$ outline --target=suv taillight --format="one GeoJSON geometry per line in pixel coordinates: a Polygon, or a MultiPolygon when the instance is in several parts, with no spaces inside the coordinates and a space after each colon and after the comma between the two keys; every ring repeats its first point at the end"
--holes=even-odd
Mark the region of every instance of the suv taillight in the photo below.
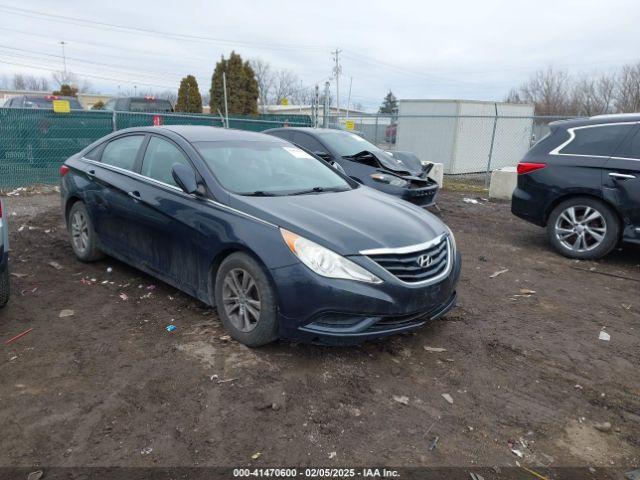
{"type": "Polygon", "coordinates": [[[69,172],[69,167],[66,165],[61,165],[60,170],[59,168],[60,176],[63,177],[69,172]]]}
{"type": "Polygon", "coordinates": [[[520,175],[529,173],[546,167],[548,164],[544,163],[524,162],[520,162],[517,166],[517,173],[520,175]]]}

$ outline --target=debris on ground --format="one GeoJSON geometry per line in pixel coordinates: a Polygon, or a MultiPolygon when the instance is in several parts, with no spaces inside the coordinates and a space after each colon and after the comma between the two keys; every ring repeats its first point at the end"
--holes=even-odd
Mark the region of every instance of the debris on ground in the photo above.
{"type": "Polygon", "coordinates": [[[610,341],[610,334],[609,334],[603,330],[604,331],[600,331],[599,335],[599,339],[605,341],[610,341]]]}
{"type": "Polygon", "coordinates": [[[594,424],[594,428],[602,432],[608,432],[611,430],[612,426],[610,422],[606,422],[596,423],[594,424]]]}
{"type": "Polygon", "coordinates": [[[49,263],[48,261],[48,265],[56,269],[57,270],[61,270],[63,267],[58,262],[54,261],[50,261],[49,263]]]}
{"type": "Polygon", "coordinates": [[[454,403],[453,399],[450,394],[446,393],[444,393],[441,395],[449,404],[453,404],[454,403]]]}
{"type": "Polygon", "coordinates": [[[511,452],[519,458],[523,458],[524,456],[524,455],[521,450],[515,449],[511,449],[511,452]]]}
{"type": "Polygon", "coordinates": [[[240,379],[238,377],[234,377],[234,378],[225,379],[221,380],[218,381],[218,384],[220,384],[232,382],[240,379]]]}
{"type": "Polygon", "coordinates": [[[470,472],[471,479],[474,480],[484,480],[484,477],[478,474],[477,474],[470,472]]]}
{"type": "Polygon", "coordinates": [[[43,477],[44,474],[43,470],[35,470],[37,471],[30,472],[27,477],[27,480],[38,480],[43,477]]]}
{"type": "Polygon", "coordinates": [[[330,460],[331,459],[332,459],[336,457],[337,456],[337,452],[333,451],[334,452],[330,452],[328,456],[330,460]]]}
{"type": "Polygon", "coordinates": [[[126,293],[120,293],[119,298],[123,300],[124,301],[128,300],[129,297],[128,296],[126,293]]]}
{"type": "Polygon", "coordinates": [[[141,455],[146,455],[150,454],[153,450],[153,448],[149,446],[142,448],[141,452],[141,455]]]}
{"type": "Polygon", "coordinates": [[[259,457],[263,454],[261,452],[257,452],[255,453],[250,457],[255,460],[256,459],[261,458],[259,457]]]}
{"type": "Polygon", "coordinates": [[[174,331],[177,327],[175,325],[171,324],[166,327],[166,329],[169,333],[170,332],[174,331]]]}
{"type": "Polygon", "coordinates": [[[230,335],[223,335],[219,337],[219,340],[223,341],[227,342],[225,341],[230,341],[231,339],[230,335]]]}
{"type": "Polygon", "coordinates": [[[404,405],[409,405],[409,398],[406,396],[402,396],[394,395],[393,398],[393,400],[404,405]]]}
{"type": "Polygon", "coordinates": [[[5,340],[5,345],[8,345],[13,342],[17,340],[31,332],[33,330],[33,326],[25,331],[17,335],[6,341],[5,340]]]}
{"type": "Polygon", "coordinates": [[[434,353],[440,353],[448,351],[444,348],[437,347],[423,346],[424,350],[434,353]]]}
{"type": "Polygon", "coordinates": [[[106,270],[107,273],[111,273],[113,272],[113,268],[112,267],[108,267],[106,270]]]}
{"type": "Polygon", "coordinates": [[[74,310],[68,309],[62,309],[59,314],[59,318],[62,318],[72,316],[75,314],[74,310]]]}
{"type": "Polygon", "coordinates": [[[17,278],[21,278],[26,277],[29,275],[27,274],[19,273],[15,272],[11,272],[10,275],[15,277],[17,278]]]}
{"type": "Polygon", "coordinates": [[[502,269],[504,270],[499,270],[495,272],[490,275],[489,274],[489,278],[495,278],[509,271],[509,269],[502,269]]]}
{"type": "Polygon", "coordinates": [[[472,198],[465,197],[464,199],[463,197],[463,202],[470,204],[477,204],[481,203],[477,200],[472,198]]]}
{"type": "Polygon", "coordinates": [[[523,288],[521,290],[520,288],[520,293],[524,295],[532,295],[536,294],[536,291],[534,290],[523,288]]]}
{"type": "Polygon", "coordinates": [[[439,439],[439,438],[437,435],[432,441],[429,448],[429,451],[434,451],[432,450],[436,449],[439,439]]]}

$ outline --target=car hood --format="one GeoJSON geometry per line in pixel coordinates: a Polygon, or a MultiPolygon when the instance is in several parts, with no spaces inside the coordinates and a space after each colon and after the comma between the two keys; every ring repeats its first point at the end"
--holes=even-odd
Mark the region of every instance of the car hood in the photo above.
{"type": "Polygon", "coordinates": [[[447,231],[445,225],[434,215],[421,208],[365,186],[360,186],[350,191],[274,197],[250,197],[231,194],[230,201],[232,207],[303,236],[342,255],[354,255],[365,249],[402,247],[426,242],[447,231]]]}
{"type": "Polygon", "coordinates": [[[416,177],[420,177],[423,172],[423,168],[420,162],[417,158],[415,160],[406,155],[393,156],[381,150],[377,151],[371,151],[367,150],[355,155],[354,158],[357,162],[357,157],[361,155],[368,154],[372,155],[378,160],[382,167],[397,174],[404,175],[410,175],[416,177]]]}

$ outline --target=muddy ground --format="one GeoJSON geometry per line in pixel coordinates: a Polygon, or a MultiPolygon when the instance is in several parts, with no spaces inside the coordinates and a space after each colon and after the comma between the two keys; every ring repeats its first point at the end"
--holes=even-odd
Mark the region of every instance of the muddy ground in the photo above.
{"type": "Polygon", "coordinates": [[[413,334],[348,348],[331,348],[283,342],[253,350],[228,340],[214,312],[197,301],[113,259],[83,265],[75,259],[68,244],[56,195],[7,198],[12,245],[12,299],[0,313],[0,420],[0,466],[116,466],[287,465],[504,466],[508,465],[613,467],[621,472],[640,465],[640,248],[628,246],[600,262],[574,262],[549,250],[543,230],[510,216],[508,204],[482,202],[477,205],[463,203],[461,192],[443,192],[439,198],[440,215],[453,228],[464,263],[459,289],[460,305],[443,319],[413,334]],[[33,331],[7,346],[3,342],[30,327],[33,331]],[[609,342],[597,339],[603,327],[612,336],[609,342]],[[611,430],[602,432],[593,425],[609,421],[611,430]],[[445,348],[445,352],[433,353],[423,347],[445,348]],[[73,310],[72,316],[60,317],[61,310],[73,310]],[[164,328],[172,322],[177,327],[171,334],[164,328]],[[509,447],[523,452],[519,460],[509,447]],[[490,274],[509,269],[493,279],[490,274]],[[441,394],[450,394],[452,405],[441,394]]]}

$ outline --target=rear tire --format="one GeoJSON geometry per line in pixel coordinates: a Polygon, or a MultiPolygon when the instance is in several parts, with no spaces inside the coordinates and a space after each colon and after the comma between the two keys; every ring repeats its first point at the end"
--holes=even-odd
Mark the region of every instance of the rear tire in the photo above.
{"type": "Polygon", "coordinates": [[[78,201],[71,206],[67,220],[67,228],[69,233],[71,246],[77,258],[84,262],[92,262],[100,259],[104,257],[98,246],[98,239],[94,229],[84,202],[78,201]]]}
{"type": "Polygon", "coordinates": [[[549,240],[554,249],[564,256],[571,258],[588,260],[597,259],[603,257],[612,251],[618,243],[620,235],[620,222],[614,211],[602,201],[589,197],[574,197],[562,202],[554,208],[549,217],[547,224],[547,232],[549,240]]]}
{"type": "Polygon", "coordinates": [[[10,295],[10,278],[8,265],[1,274],[0,272],[0,308],[6,305],[9,299],[10,295]]]}
{"type": "Polygon", "coordinates": [[[216,274],[214,295],[218,314],[225,328],[234,339],[250,347],[262,346],[278,339],[277,303],[275,293],[266,274],[261,266],[250,256],[241,252],[237,252],[230,255],[223,260],[216,274]]]}

